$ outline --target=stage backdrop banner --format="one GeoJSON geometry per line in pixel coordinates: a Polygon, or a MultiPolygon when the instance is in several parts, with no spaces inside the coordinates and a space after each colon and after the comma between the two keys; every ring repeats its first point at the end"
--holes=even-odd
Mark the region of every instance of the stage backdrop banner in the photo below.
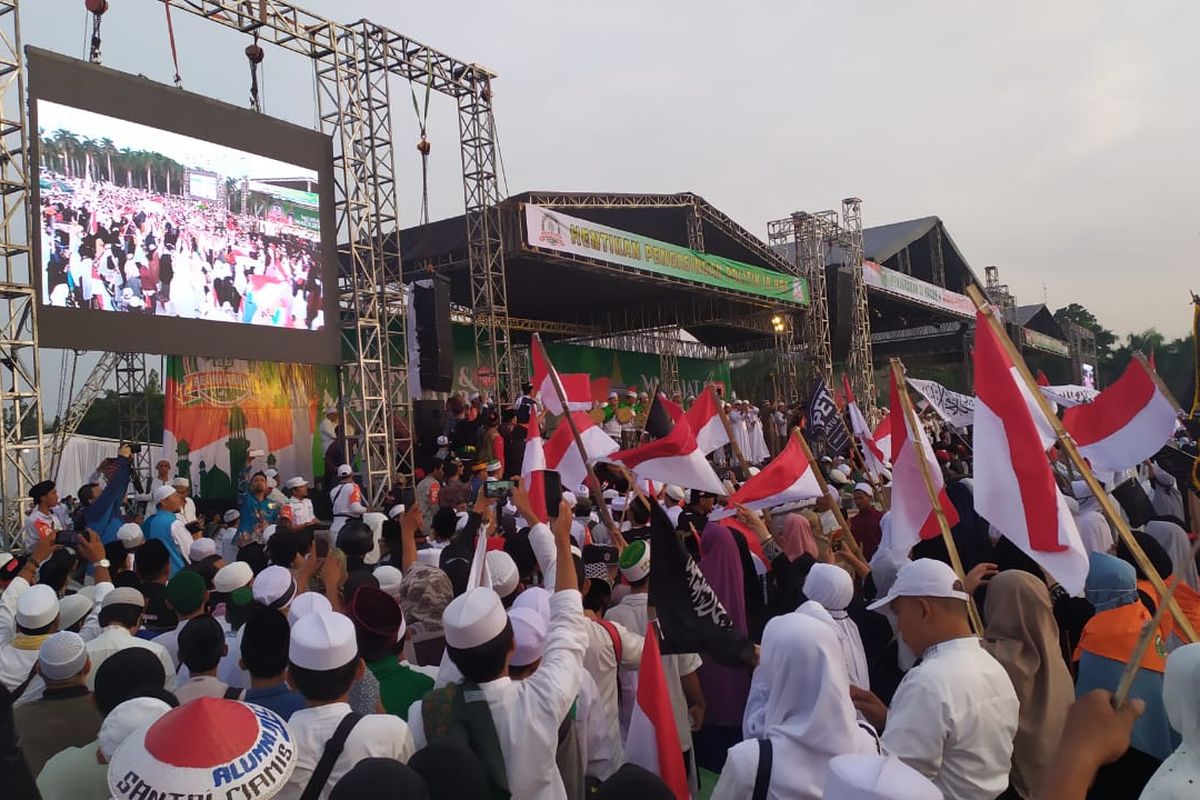
{"type": "Polygon", "coordinates": [[[263,450],[265,455],[255,459],[254,468],[274,467],[279,473],[278,484],[297,474],[310,480],[323,475],[323,451],[320,424],[323,408],[336,399],[336,371],[330,367],[255,361],[170,356],[167,360],[167,370],[163,453],[174,460],[173,476],[182,475],[191,479],[194,495],[208,499],[236,497],[238,479],[251,450],[263,450]]]}
{"type": "MultiPolygon", "coordinates": [[[[587,373],[594,379],[606,377],[612,390],[623,390],[631,385],[647,393],[651,385],[660,378],[660,361],[658,355],[562,344],[546,343],[547,352],[559,373],[587,373]]],[[[452,329],[455,350],[454,359],[454,391],[496,393],[495,379],[489,366],[479,367],[476,361],[472,331],[469,327],[454,325],[452,329]]],[[[730,367],[728,362],[680,357],[677,361],[679,376],[684,394],[698,395],[706,383],[715,382],[728,389],[730,381],[730,367]]]]}
{"type": "Polygon", "coordinates": [[[540,206],[525,204],[526,248],[535,250],[566,253],[729,290],[767,297],[783,303],[807,306],[810,302],[810,288],[806,278],[794,276],[601,225],[540,206]]]}

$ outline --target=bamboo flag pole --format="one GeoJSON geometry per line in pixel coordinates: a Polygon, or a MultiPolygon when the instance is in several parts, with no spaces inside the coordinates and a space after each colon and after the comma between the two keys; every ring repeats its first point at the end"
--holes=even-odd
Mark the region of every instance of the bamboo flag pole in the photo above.
{"type": "MultiPolygon", "coordinates": [[[[739,480],[744,481],[749,478],[748,464],[742,452],[734,435],[730,421],[724,409],[724,404],[719,397],[716,397],[717,410],[730,443],[732,452],[737,463],[736,467],[739,480]]],[[[711,386],[705,390],[712,391],[711,386]]]]}
{"type": "MultiPolygon", "coordinates": [[[[556,369],[547,357],[547,363],[549,375],[564,412],[564,421],[568,425],[587,473],[589,491],[592,501],[614,541],[620,540],[620,533],[599,490],[599,483],[596,477],[589,457],[583,444],[581,436],[572,416],[565,390],[556,369]]],[[[541,347],[540,337],[535,333],[536,344],[541,347]]]]}
{"type": "MultiPolygon", "coordinates": [[[[824,475],[821,471],[819,465],[815,460],[809,445],[799,429],[795,429],[793,434],[798,438],[804,454],[824,496],[829,499],[829,487],[824,475]]],[[[835,500],[832,504],[832,511],[843,533],[843,537],[858,558],[865,563],[866,559],[858,543],[852,533],[848,522],[842,513],[839,502],[835,500]]]]}
{"type": "MultiPolygon", "coordinates": [[[[982,314],[1010,358],[1046,420],[1052,427],[1060,445],[1100,505],[1102,512],[1130,551],[1142,572],[1150,581],[1160,599],[1170,597],[1168,588],[1133,535],[1125,520],[1117,511],[1111,498],[1096,477],[1057,415],[1052,412],[1048,401],[1039,389],[1028,368],[997,318],[994,310],[977,287],[971,285],[965,290],[982,314]]],[[[1194,627],[1172,597],[1169,602],[1171,615],[1190,643],[1199,641],[1194,627]]]]}
{"type": "MultiPolygon", "coordinates": [[[[960,581],[966,584],[966,576],[945,512],[933,483],[929,467],[919,433],[921,429],[909,396],[900,359],[892,358],[890,364],[895,384],[899,391],[899,399],[907,426],[913,433],[910,437],[926,490],[940,528],[942,537],[948,551],[952,566],[960,581]]],[[[972,624],[978,636],[982,636],[984,631],[982,621],[972,595],[968,594],[968,610],[972,624]]]]}

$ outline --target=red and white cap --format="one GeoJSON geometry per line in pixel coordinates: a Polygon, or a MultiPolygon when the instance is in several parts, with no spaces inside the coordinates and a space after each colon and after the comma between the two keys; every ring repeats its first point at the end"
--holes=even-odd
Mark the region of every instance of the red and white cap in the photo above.
{"type": "Polygon", "coordinates": [[[132,800],[136,798],[182,796],[245,797],[267,800],[282,791],[296,766],[297,750],[285,720],[265,707],[224,699],[200,698],[169,711],[145,728],[138,729],[119,746],[109,762],[108,787],[114,800],[132,800]]]}

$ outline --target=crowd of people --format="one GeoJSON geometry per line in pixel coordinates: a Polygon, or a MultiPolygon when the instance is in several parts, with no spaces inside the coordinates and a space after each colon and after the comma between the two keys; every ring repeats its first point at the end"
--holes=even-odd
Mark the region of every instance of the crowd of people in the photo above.
{"type": "MultiPolygon", "coordinates": [[[[129,451],[107,461],[85,507],[68,516],[49,480],[36,485],[21,547],[0,556],[0,772],[5,798],[158,798],[182,795],[271,798],[679,798],[631,741],[648,702],[642,676],[661,676],[689,794],[717,798],[1178,798],[1195,796],[1200,708],[1200,647],[1168,615],[1135,672],[1129,701],[1114,708],[1113,698],[1143,627],[1162,599],[1084,485],[1061,476],[1091,556],[1086,590],[1073,597],[974,511],[970,438],[948,429],[930,431],[958,521],[950,533],[964,573],[955,573],[946,542],[938,537],[899,553],[889,511],[889,473],[870,474],[855,457],[831,452],[818,463],[831,492],[813,501],[754,511],[727,501],[756,463],[769,463],[804,416],[800,407],[730,403],[748,441],[713,457],[727,495],[666,485],[644,493],[602,467],[593,486],[565,487],[557,509],[539,509],[519,477],[529,416],[543,413],[527,388],[511,406],[499,408],[487,397],[451,397],[445,427],[419,459],[415,489],[398,486],[382,508],[371,508],[349,464],[338,465],[328,490],[333,516],[317,519],[308,480],[252,470],[243,497],[212,526],[197,525],[186,479],[171,479],[164,460],[138,515],[111,511],[127,493],[129,451]],[[707,651],[660,653],[650,598],[653,565],[675,557],[659,551],[663,521],[713,591],[737,633],[753,643],[753,658],[734,664],[707,651]],[[512,489],[490,492],[489,482],[512,478],[512,489]],[[984,626],[973,630],[971,603],[984,626]]],[[[1200,580],[1190,544],[1187,486],[1159,464],[1147,463],[1128,478],[1152,508],[1144,520],[1121,491],[1138,542],[1189,618],[1200,628],[1200,580]]],[[[650,411],[636,392],[626,402],[635,424],[650,411]]]]}
{"type": "Polygon", "coordinates": [[[319,234],[277,215],[271,219],[242,213],[184,196],[74,178],[56,177],[41,191],[41,231],[45,303],[60,307],[102,310],[314,330],[323,327],[323,288],[319,234]]]}

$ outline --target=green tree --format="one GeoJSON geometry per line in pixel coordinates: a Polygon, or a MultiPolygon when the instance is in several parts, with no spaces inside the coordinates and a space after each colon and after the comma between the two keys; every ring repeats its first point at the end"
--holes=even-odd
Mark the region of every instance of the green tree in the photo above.
{"type": "Polygon", "coordinates": [[[1071,304],[1054,312],[1055,319],[1060,322],[1070,321],[1089,329],[1095,335],[1098,359],[1103,362],[1105,357],[1118,342],[1118,336],[1110,330],[1103,327],[1091,312],[1077,302],[1071,304]]]}

